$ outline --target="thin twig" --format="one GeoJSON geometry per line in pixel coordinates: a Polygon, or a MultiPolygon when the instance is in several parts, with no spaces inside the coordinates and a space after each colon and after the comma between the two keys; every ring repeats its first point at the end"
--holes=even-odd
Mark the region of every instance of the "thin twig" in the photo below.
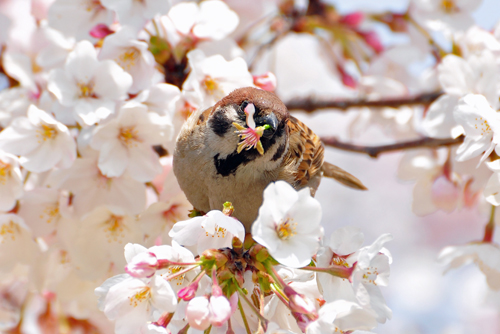
{"type": "Polygon", "coordinates": [[[307,112],[312,112],[319,109],[336,109],[344,111],[350,108],[357,107],[365,107],[378,108],[391,107],[395,108],[410,105],[429,105],[442,95],[442,92],[433,92],[431,93],[426,93],[410,97],[406,97],[390,99],[373,100],[363,99],[337,100],[322,100],[314,97],[294,99],[286,103],[288,110],[293,110],[297,109],[306,111],[307,112]]]}
{"type": "Polygon", "coordinates": [[[460,136],[454,139],[453,138],[439,139],[427,137],[415,140],[386,145],[374,146],[367,146],[354,144],[343,142],[334,137],[327,137],[321,138],[322,142],[327,146],[336,148],[347,151],[367,154],[371,157],[376,158],[379,154],[389,152],[408,149],[421,148],[436,148],[460,144],[464,141],[464,136],[460,136]]]}

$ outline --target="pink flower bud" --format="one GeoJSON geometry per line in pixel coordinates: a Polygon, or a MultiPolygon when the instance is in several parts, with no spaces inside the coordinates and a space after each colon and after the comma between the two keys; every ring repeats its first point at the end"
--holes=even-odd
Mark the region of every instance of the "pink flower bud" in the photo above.
{"type": "Polygon", "coordinates": [[[98,39],[102,39],[111,34],[115,32],[108,28],[109,27],[104,24],[98,24],[90,30],[89,34],[93,37],[98,39]]]}
{"type": "Polygon", "coordinates": [[[198,281],[196,281],[178,291],[178,297],[186,301],[188,301],[192,300],[195,296],[196,292],[198,288],[198,281]]]}
{"type": "Polygon", "coordinates": [[[253,77],[254,84],[258,87],[264,90],[273,92],[276,88],[277,84],[277,79],[275,75],[271,72],[266,72],[265,74],[254,76],[253,77]]]}
{"type": "Polygon", "coordinates": [[[155,254],[148,252],[144,252],[136,255],[129,264],[125,267],[125,271],[130,275],[134,277],[139,278],[150,277],[154,275],[156,271],[158,263],[155,254]]]}
{"type": "Polygon", "coordinates": [[[377,34],[373,31],[368,31],[370,32],[361,32],[359,33],[361,36],[370,47],[377,53],[381,53],[384,49],[384,48],[377,34]]]}
{"type": "Polygon", "coordinates": [[[298,293],[289,286],[285,286],[284,292],[289,299],[289,306],[292,311],[305,314],[311,314],[316,315],[316,309],[314,303],[310,299],[303,295],[298,293]]]}
{"type": "Polygon", "coordinates": [[[210,299],[210,321],[212,325],[218,327],[223,325],[230,317],[232,313],[231,306],[228,300],[225,296],[211,296],[210,299]]]}
{"type": "Polygon", "coordinates": [[[356,88],[357,84],[356,80],[349,74],[345,71],[345,70],[341,65],[337,65],[337,71],[338,69],[340,76],[341,74],[341,79],[344,85],[351,88],[356,88]]]}
{"type": "Polygon", "coordinates": [[[355,13],[351,13],[344,16],[340,19],[340,23],[346,25],[353,27],[357,27],[363,20],[364,18],[364,14],[361,12],[353,12],[355,13]]]}
{"type": "Polygon", "coordinates": [[[200,296],[202,297],[197,297],[190,300],[186,308],[186,319],[191,327],[202,331],[206,329],[210,326],[210,314],[209,301],[206,296],[200,296]]]}

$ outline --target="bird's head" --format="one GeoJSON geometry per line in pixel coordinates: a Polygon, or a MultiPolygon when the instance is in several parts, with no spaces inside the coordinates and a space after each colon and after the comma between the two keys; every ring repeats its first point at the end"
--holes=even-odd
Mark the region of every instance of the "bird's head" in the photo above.
{"type": "Polygon", "coordinates": [[[207,122],[209,135],[214,140],[209,140],[210,143],[216,143],[219,154],[217,159],[229,159],[234,163],[246,163],[258,159],[264,162],[268,161],[277,163],[281,161],[287,149],[288,130],[287,123],[289,115],[286,107],[280,99],[273,93],[251,87],[246,87],[234,91],[215,104],[211,111],[207,122]]]}

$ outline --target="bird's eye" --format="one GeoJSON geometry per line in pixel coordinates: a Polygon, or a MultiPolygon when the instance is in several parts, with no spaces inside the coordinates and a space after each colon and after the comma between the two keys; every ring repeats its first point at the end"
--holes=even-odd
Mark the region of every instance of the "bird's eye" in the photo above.
{"type": "Polygon", "coordinates": [[[247,106],[249,103],[248,101],[243,101],[240,106],[241,111],[244,111],[247,106]]]}

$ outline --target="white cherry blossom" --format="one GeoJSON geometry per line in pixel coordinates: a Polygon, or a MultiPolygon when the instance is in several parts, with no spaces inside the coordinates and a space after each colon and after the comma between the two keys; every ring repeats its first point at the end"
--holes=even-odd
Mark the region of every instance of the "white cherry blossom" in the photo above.
{"type": "Polygon", "coordinates": [[[105,8],[99,0],[81,0],[77,1],[73,0],[56,0],[50,7],[48,13],[48,21],[50,26],[60,31],[70,37],[74,37],[78,40],[87,39],[91,39],[89,32],[95,25],[100,23],[109,24],[113,23],[113,12],[105,8]]]}
{"type": "Polygon", "coordinates": [[[97,154],[92,154],[96,151],[89,153],[81,158],[76,159],[72,167],[63,173],[53,184],[57,186],[59,181],[59,186],[70,191],[74,196],[72,203],[77,216],[80,217],[91,211],[95,208],[101,205],[109,205],[121,207],[131,214],[137,214],[144,210],[146,203],[146,188],[144,184],[135,180],[127,173],[119,177],[114,177],[108,178],[102,174],[97,165],[97,154]]]}
{"type": "Polygon", "coordinates": [[[78,122],[84,125],[91,125],[107,117],[114,112],[116,102],[125,99],[126,93],[132,85],[132,77],[113,61],[111,60],[98,61],[96,51],[91,43],[87,41],[81,41],[76,45],[74,50],[68,56],[64,68],[54,69],[50,74],[48,85],[48,89],[56,96],[63,106],[72,107],[78,122]]]}
{"type": "Polygon", "coordinates": [[[119,177],[127,170],[134,179],[143,182],[151,181],[157,174],[161,173],[162,169],[157,153],[153,150],[152,146],[162,144],[163,138],[171,136],[171,125],[167,117],[161,118],[158,114],[147,111],[147,107],[138,103],[130,102],[122,106],[117,117],[101,124],[95,130],[91,142],[91,147],[99,151],[99,168],[106,177],[119,177]]]}
{"type": "Polygon", "coordinates": [[[319,312],[319,318],[307,326],[306,334],[317,334],[352,331],[357,330],[368,330],[372,329],[376,326],[375,315],[372,311],[363,308],[357,304],[352,302],[341,300],[340,300],[323,305],[319,312]]]}
{"type": "Polygon", "coordinates": [[[57,230],[59,222],[62,218],[62,214],[65,210],[66,203],[68,202],[68,198],[65,196],[60,196],[60,192],[56,189],[44,188],[36,188],[26,193],[23,198],[18,214],[22,217],[31,228],[35,237],[47,236],[57,230]]]}
{"type": "Polygon", "coordinates": [[[77,225],[73,235],[67,235],[65,240],[71,257],[78,265],[78,271],[82,277],[89,279],[97,279],[103,276],[108,271],[114,272],[115,270],[122,271],[126,263],[123,254],[124,246],[129,242],[140,242],[142,238],[142,232],[140,227],[137,223],[135,217],[128,215],[121,208],[109,206],[101,206],[91,211],[87,214],[78,222],[69,222],[77,225]]]}
{"type": "Polygon", "coordinates": [[[464,57],[466,58],[474,54],[479,55],[485,50],[493,51],[492,52],[497,55],[500,51],[500,41],[496,39],[494,35],[490,32],[481,28],[481,27],[474,25],[465,32],[457,32],[455,38],[456,42],[460,47],[460,49],[464,57]]]}
{"type": "Polygon", "coordinates": [[[125,334],[136,334],[147,321],[156,321],[163,312],[175,312],[177,304],[177,298],[169,283],[157,275],[148,280],[144,280],[132,277],[126,274],[122,274],[108,279],[99,287],[94,291],[99,298],[99,307],[106,315],[111,320],[115,320],[115,332],[125,334]]]}
{"type": "Polygon", "coordinates": [[[471,15],[472,12],[479,7],[482,1],[468,0],[446,0],[442,1],[430,0],[413,0],[410,9],[411,14],[420,22],[421,22],[431,29],[441,31],[448,34],[457,30],[465,30],[473,25],[474,21],[471,15]]]}
{"type": "Polygon", "coordinates": [[[152,83],[156,63],[152,54],[148,49],[148,44],[142,41],[137,40],[137,35],[133,29],[129,27],[124,27],[117,32],[109,35],[105,38],[98,57],[100,60],[109,59],[113,60],[132,76],[133,80],[132,86],[128,89],[130,93],[135,94],[150,87],[152,83]]]}
{"type": "Polygon", "coordinates": [[[205,215],[192,218],[188,220],[177,222],[169,233],[169,235],[177,243],[184,246],[192,246],[196,245],[196,250],[199,255],[207,249],[216,248],[230,247],[234,236],[242,241],[244,240],[245,232],[243,225],[236,219],[225,215],[220,211],[216,210],[212,210],[205,215]]]}
{"type": "Polygon", "coordinates": [[[319,241],[322,235],[322,229],[320,225],[321,215],[321,207],[318,201],[311,197],[309,188],[305,188],[297,192],[291,185],[283,181],[278,181],[269,185],[264,191],[264,199],[257,218],[252,227],[252,233],[254,240],[268,248],[271,255],[280,263],[295,268],[305,266],[309,263],[319,246],[319,241]]]}
{"type": "Polygon", "coordinates": [[[473,242],[465,245],[455,246],[448,246],[441,251],[439,255],[439,262],[447,267],[446,271],[460,267],[466,264],[472,263],[476,264],[486,277],[486,280],[490,288],[494,290],[500,290],[500,248],[496,243],[478,242],[473,242]]]}
{"type": "Polygon", "coordinates": [[[0,132],[0,148],[12,154],[20,155],[20,162],[23,167],[32,172],[44,172],[56,166],[62,168],[67,168],[71,166],[76,157],[76,144],[69,132],[68,128],[64,125],[58,122],[49,114],[33,105],[31,105],[28,111],[28,117],[19,117],[14,120],[9,127],[0,132]]]}
{"type": "Polygon", "coordinates": [[[438,68],[438,78],[441,86],[445,93],[434,102],[431,105],[425,116],[422,126],[425,133],[430,136],[436,138],[448,138],[451,136],[457,137],[463,131],[460,125],[456,121],[453,116],[453,112],[457,106],[460,98],[468,94],[483,94],[493,108],[499,108],[498,96],[499,90],[498,69],[495,58],[489,50],[485,50],[480,53],[472,55],[466,59],[453,55],[446,55],[438,68]]]}
{"type": "Polygon", "coordinates": [[[191,71],[183,85],[183,90],[187,92],[193,92],[202,102],[202,108],[211,106],[235,89],[243,87],[253,86],[253,77],[248,71],[246,62],[240,57],[228,62],[222,56],[218,55],[206,57],[201,50],[193,50],[187,55],[191,71]]]}
{"type": "Polygon", "coordinates": [[[371,245],[363,248],[356,254],[357,263],[352,274],[353,288],[357,302],[364,308],[372,309],[376,314],[377,321],[381,323],[385,323],[386,319],[391,319],[392,312],[387,305],[378,286],[387,286],[390,272],[389,265],[392,259],[388,253],[383,247],[385,243],[393,239],[392,235],[388,234],[383,234],[371,245]]]}
{"type": "Polygon", "coordinates": [[[209,39],[218,40],[222,39],[234,31],[240,21],[237,14],[228,7],[223,1],[215,0],[204,1],[199,4],[192,2],[185,2],[179,3],[172,7],[168,13],[168,17],[173,24],[174,29],[182,36],[186,36],[190,34],[199,39],[209,39]]]}
{"type": "Polygon", "coordinates": [[[36,245],[33,239],[31,231],[20,216],[13,214],[0,214],[0,273],[6,273],[13,269],[18,264],[22,264],[31,265],[36,257],[38,250],[36,245]]]}
{"type": "Polygon", "coordinates": [[[455,120],[464,128],[465,136],[464,143],[457,149],[457,161],[463,161],[477,156],[483,154],[481,158],[480,163],[484,161],[497,146],[500,142],[500,116],[490,105],[483,95],[479,95],[469,94],[460,100],[458,105],[454,112],[455,120]]]}

